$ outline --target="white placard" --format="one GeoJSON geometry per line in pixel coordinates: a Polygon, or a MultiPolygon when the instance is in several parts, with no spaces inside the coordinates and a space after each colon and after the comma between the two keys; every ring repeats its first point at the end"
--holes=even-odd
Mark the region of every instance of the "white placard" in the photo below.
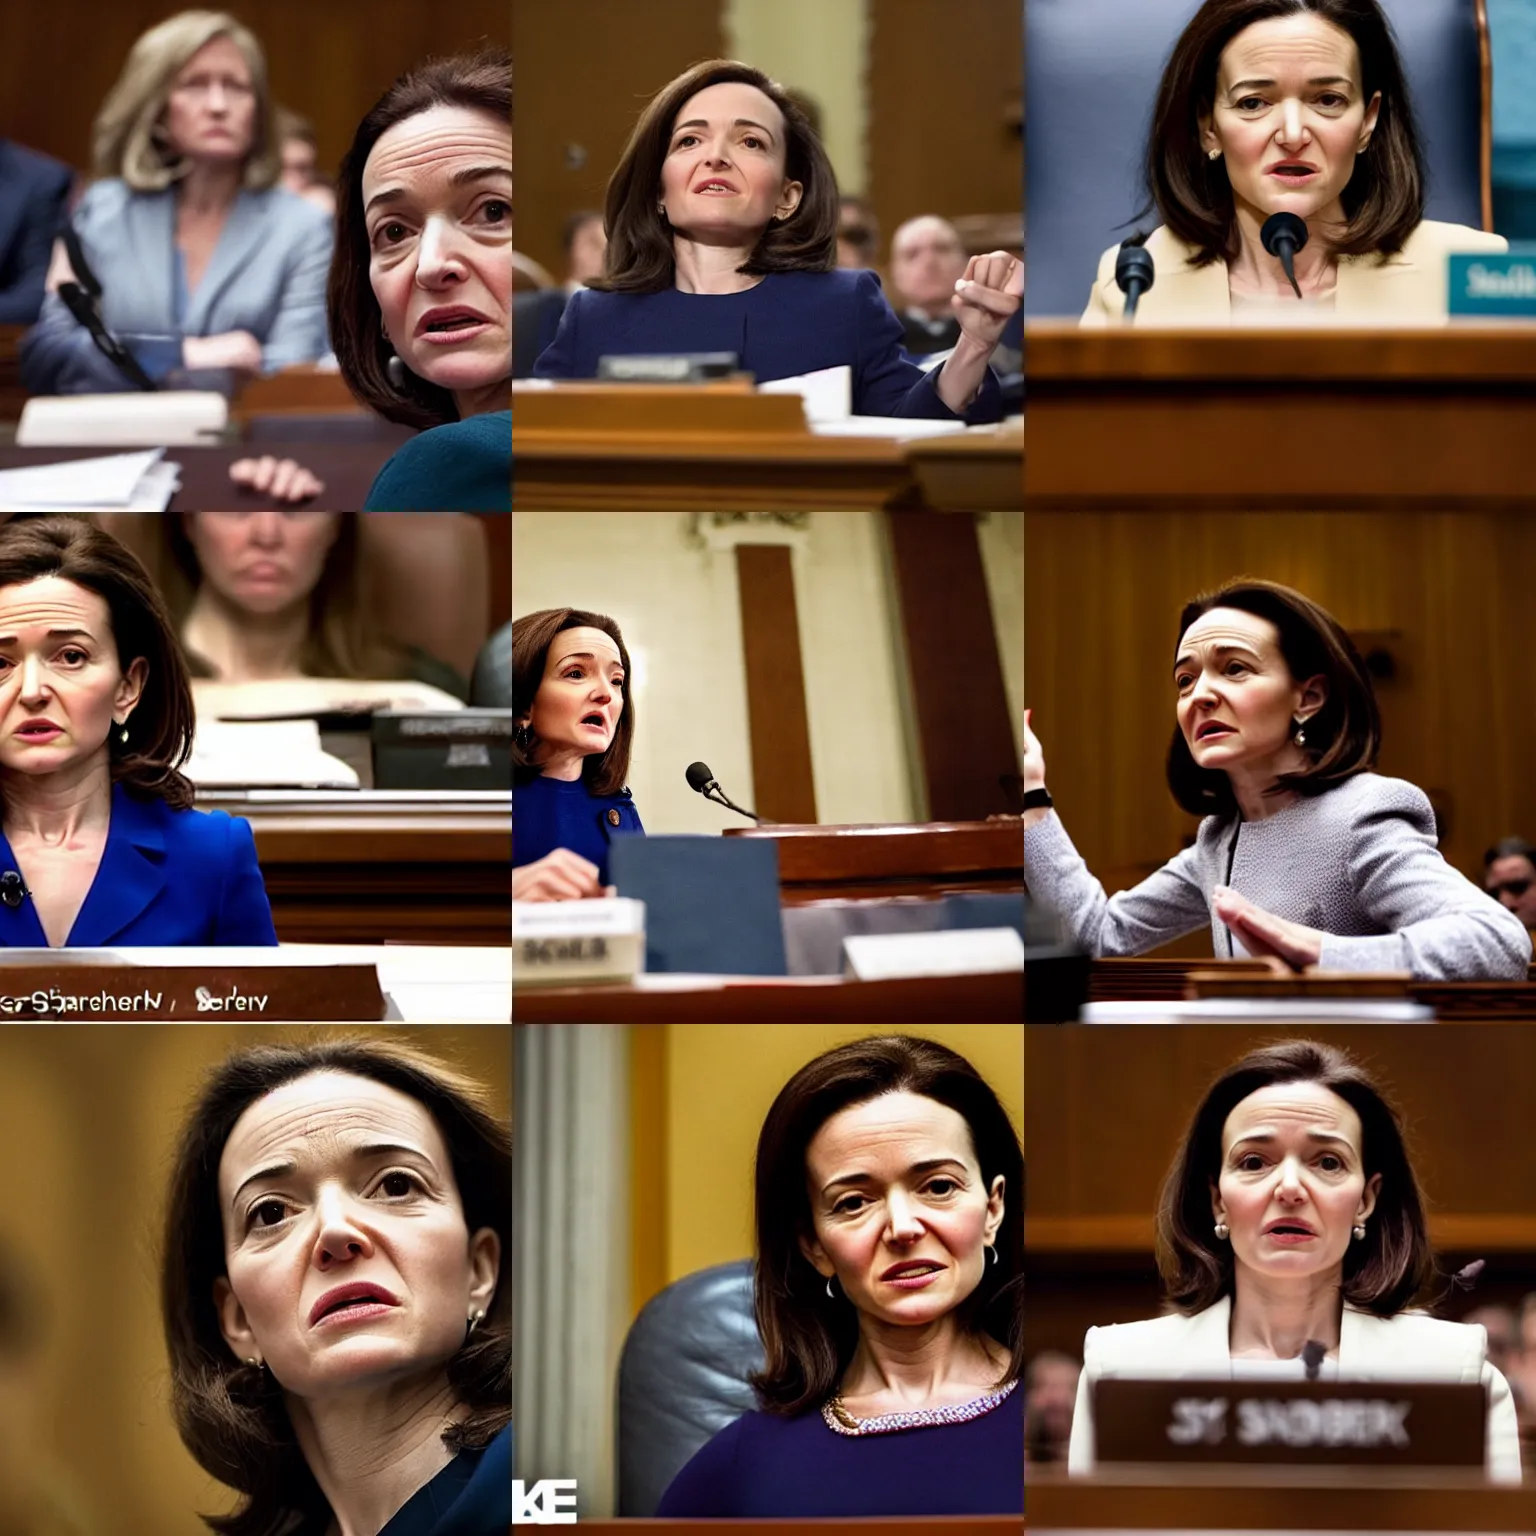
{"type": "Polygon", "coordinates": [[[611,897],[598,899],[554,902],[513,902],[513,939],[575,937],[599,934],[644,934],[645,902],[630,898],[611,897]]]}
{"type": "Polygon", "coordinates": [[[1024,945],[1019,933],[1011,928],[945,930],[937,932],[848,936],[844,940],[845,974],[864,981],[905,978],[1024,972],[1024,945]]]}
{"type": "Polygon", "coordinates": [[[219,392],[187,390],[63,396],[36,396],[26,401],[17,430],[17,446],[157,447],[206,444],[215,441],[228,423],[228,401],[219,392]]]}

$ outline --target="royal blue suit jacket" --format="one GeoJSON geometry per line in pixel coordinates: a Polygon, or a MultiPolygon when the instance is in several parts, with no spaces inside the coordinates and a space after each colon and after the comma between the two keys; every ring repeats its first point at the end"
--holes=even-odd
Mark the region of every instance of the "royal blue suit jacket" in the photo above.
{"type": "MultiPolygon", "coordinates": [[[[171,810],[163,801],[139,799],[114,784],[107,841],[95,879],[67,937],[66,947],[135,946],[275,946],[277,939],[249,823],[220,811],[171,810]]],[[[0,905],[0,947],[47,947],[47,940],[32,902],[25,898],[17,908],[0,905]]],[[[7,839],[0,835],[0,872],[19,869],[7,839]]]]}
{"type": "Polygon", "coordinates": [[[59,161],[0,138],[0,324],[31,325],[39,316],[53,243],[64,214],[73,173],[59,161]]]}
{"type": "MultiPolygon", "coordinates": [[[[761,383],[846,364],[852,371],[852,408],[855,415],[958,419],[936,392],[937,371],[923,373],[904,350],[902,324],[891,309],[873,271],[840,269],[832,271],[771,273],[746,292],[717,295],[690,294],[671,288],[647,295],[582,290],[569,296],[555,339],[536,362],[535,376],[556,379],[594,378],[602,356],[725,352],[737,354],[740,367],[761,383]]],[[[971,422],[997,421],[1003,413],[998,383],[989,370],[980,394],[963,416],[971,422]]]]}

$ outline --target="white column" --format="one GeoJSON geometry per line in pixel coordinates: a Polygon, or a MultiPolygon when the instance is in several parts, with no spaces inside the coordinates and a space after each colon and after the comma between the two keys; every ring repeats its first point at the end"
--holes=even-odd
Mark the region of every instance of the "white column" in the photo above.
{"type": "Polygon", "coordinates": [[[577,1481],[581,1518],[611,1518],[615,1500],[613,1405],[618,1357],[628,1320],[628,1038],[623,1026],[524,1026],[516,1031],[514,1260],[514,1398],[518,1476],[525,1480],[571,1478],[577,1481]]]}

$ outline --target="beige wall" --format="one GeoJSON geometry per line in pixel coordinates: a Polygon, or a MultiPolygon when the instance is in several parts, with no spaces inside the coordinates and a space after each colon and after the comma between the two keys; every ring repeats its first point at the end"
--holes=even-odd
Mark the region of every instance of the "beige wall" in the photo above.
{"type": "MultiPolygon", "coordinates": [[[[168,1409],[168,1374],[157,1306],[157,1255],[167,1172],[180,1120],[206,1069],[240,1044],[289,1032],[269,1026],[12,1026],[0,1027],[0,1160],[9,1173],[0,1239],[40,1284],[45,1305],[40,1396],[31,1420],[38,1426],[39,1456],[57,1463],[62,1496],[82,1502],[100,1533],[153,1532],[158,1536],[206,1536],[196,1511],[228,1511],[236,1498],[201,1472],[178,1440],[168,1409]]],[[[489,1087],[501,1114],[510,1115],[510,1029],[408,1029],[405,1036],[456,1061],[489,1087]]]]}
{"type": "Polygon", "coordinates": [[[1020,512],[995,512],[978,516],[978,535],[1009,709],[1010,719],[1021,761],[1022,757],[1022,714],[1024,703],[1024,514],[1020,512]]]}
{"type": "MultiPolygon", "coordinates": [[[[882,1032],[874,1026],[791,1025],[738,1026],[671,1025],[666,1030],[664,1107],[666,1147],[665,1214],[667,1283],[701,1268],[752,1255],[752,1168],[757,1135],[773,1098],[796,1070],[820,1053],[846,1041],[882,1032]]],[[[934,1039],[963,1054],[991,1084],[1023,1137],[1024,1027],[996,1025],[913,1026],[903,1032],[934,1039]]],[[[637,1209],[645,1209],[645,1192],[636,1190],[637,1209]]]]}
{"type": "Polygon", "coordinates": [[[860,193],[867,189],[867,93],[869,13],[865,0],[724,0],[722,18],[726,47],[731,56],[756,66],[783,84],[812,96],[821,109],[823,140],[843,192],[860,193]]]}

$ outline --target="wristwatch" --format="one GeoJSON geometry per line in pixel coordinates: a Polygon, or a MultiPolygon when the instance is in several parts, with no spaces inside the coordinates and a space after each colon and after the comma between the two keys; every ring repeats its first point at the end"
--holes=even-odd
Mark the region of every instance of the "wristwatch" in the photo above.
{"type": "Polygon", "coordinates": [[[1026,812],[1035,809],[1047,809],[1052,807],[1054,803],[1049,791],[1043,787],[1025,792],[1023,799],[1023,805],[1026,812]]]}

